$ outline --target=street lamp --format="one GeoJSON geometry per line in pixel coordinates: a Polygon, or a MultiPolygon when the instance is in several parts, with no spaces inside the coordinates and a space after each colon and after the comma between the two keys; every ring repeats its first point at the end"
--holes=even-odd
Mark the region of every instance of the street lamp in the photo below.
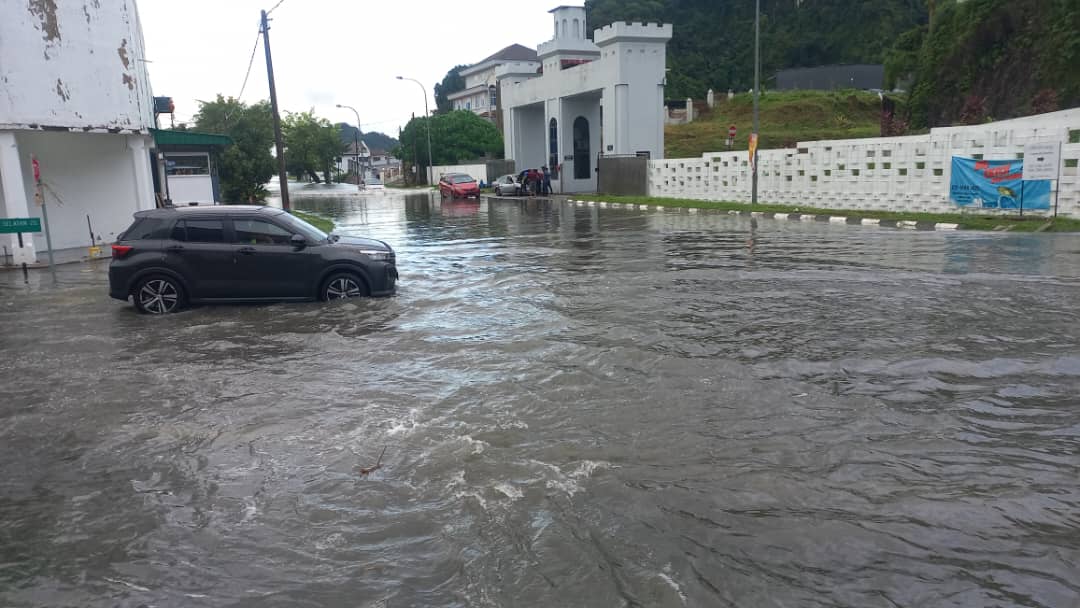
{"type": "Polygon", "coordinates": [[[362,190],[362,177],[361,172],[359,140],[360,128],[360,118],[357,110],[351,106],[340,104],[336,104],[336,108],[346,108],[352,110],[356,117],[356,130],[354,138],[354,152],[356,155],[356,167],[358,183],[357,182],[358,191],[362,190]]]}
{"type": "Polygon", "coordinates": [[[425,108],[425,119],[427,139],[428,157],[428,174],[427,179],[428,185],[431,185],[433,180],[432,174],[433,166],[432,168],[433,161],[431,143],[431,119],[428,107],[428,97],[424,85],[419,81],[414,79],[401,76],[397,76],[397,80],[406,80],[414,82],[420,86],[423,92],[425,108]]]}

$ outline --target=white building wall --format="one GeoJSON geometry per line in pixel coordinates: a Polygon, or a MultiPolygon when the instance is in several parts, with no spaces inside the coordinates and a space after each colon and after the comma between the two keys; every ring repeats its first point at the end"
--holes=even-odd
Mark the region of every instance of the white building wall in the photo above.
{"type": "Polygon", "coordinates": [[[517,143],[517,152],[514,158],[518,171],[529,169],[537,169],[546,164],[546,144],[547,140],[545,124],[545,108],[541,103],[535,105],[516,108],[512,111],[514,115],[513,121],[514,137],[517,143]]]}
{"type": "Polygon", "coordinates": [[[142,35],[134,0],[99,0],[83,2],[24,2],[3,0],[0,23],[0,130],[38,126],[104,129],[111,128],[143,130],[153,126],[153,110],[142,35]]]}
{"type": "MultiPolygon", "coordinates": [[[[1060,214],[1080,218],[1080,108],[983,125],[933,129],[929,135],[903,137],[801,142],[795,149],[759,150],[759,201],[840,210],[878,210],[932,212],[977,212],[959,207],[949,201],[952,156],[981,157],[986,160],[1007,160],[1020,158],[1026,143],[1050,141],[1061,142],[1061,178],[1056,185],[1060,214]]],[[[663,197],[749,202],[751,197],[751,175],[747,151],[706,153],[701,158],[652,160],[649,171],[649,195],[663,197]]]]}
{"type": "Polygon", "coordinates": [[[491,181],[487,173],[487,164],[473,164],[469,165],[453,165],[437,166],[433,167],[433,174],[437,182],[442,175],[449,173],[463,173],[470,176],[479,182],[481,180],[487,183],[491,181]]]}
{"type": "Polygon", "coordinates": [[[561,100],[563,119],[559,125],[561,145],[564,157],[561,178],[562,191],[570,193],[575,192],[592,192],[596,190],[597,156],[601,149],[601,119],[600,104],[593,99],[585,98],[569,98],[561,100]],[[574,154],[574,139],[573,124],[578,117],[583,117],[588,121],[590,138],[589,179],[579,179],[575,177],[575,160],[565,160],[565,158],[574,154]]]}
{"type": "Polygon", "coordinates": [[[647,151],[653,159],[663,158],[663,86],[666,64],[666,44],[672,34],[672,25],[617,23],[594,31],[594,42],[574,33],[573,22],[577,19],[580,33],[584,31],[584,9],[580,7],[561,7],[554,11],[557,37],[538,48],[544,67],[544,75],[526,79],[508,78],[501,81],[502,104],[510,117],[509,136],[505,137],[505,154],[523,168],[548,162],[547,128],[551,116],[559,117],[559,136],[564,190],[569,193],[595,190],[597,154],[633,154],[647,151]],[[565,160],[573,154],[573,124],[577,116],[585,116],[590,124],[590,179],[574,179],[573,160],[565,160]],[[563,59],[592,59],[589,63],[562,69],[563,59]],[[522,108],[546,107],[545,116],[538,118],[522,108]],[[543,144],[534,147],[533,137],[522,137],[525,130],[536,134],[543,144]],[[565,17],[568,27],[564,36],[562,23],[565,17]],[[551,109],[561,103],[559,111],[551,109]]]}
{"type": "MultiPolygon", "coordinates": [[[[56,132],[20,131],[14,136],[20,152],[22,177],[31,217],[42,217],[41,208],[34,203],[34,186],[30,153],[39,159],[45,200],[47,204],[53,245],[56,250],[88,247],[90,243],[87,215],[101,243],[109,243],[132,222],[132,216],[137,210],[154,208],[149,151],[153,144],[151,136],[85,133],[77,134],[56,132]],[[139,174],[144,174],[146,179],[136,179],[139,174]]],[[[38,252],[46,251],[45,234],[36,234],[33,241],[38,252]]]]}
{"type": "MultiPolygon", "coordinates": [[[[40,161],[53,245],[58,250],[90,246],[87,215],[101,241],[108,242],[130,224],[134,211],[155,206],[150,151],[154,144],[148,130],[154,126],[152,96],[141,29],[134,0],[95,0],[91,2],[16,1],[3,0],[0,21],[0,189],[0,217],[40,216],[40,207],[35,205],[31,155],[36,155],[40,161]]],[[[37,235],[23,253],[32,262],[46,245],[44,235],[37,235]]],[[[13,246],[16,238],[4,236],[0,241],[13,246]]]]}

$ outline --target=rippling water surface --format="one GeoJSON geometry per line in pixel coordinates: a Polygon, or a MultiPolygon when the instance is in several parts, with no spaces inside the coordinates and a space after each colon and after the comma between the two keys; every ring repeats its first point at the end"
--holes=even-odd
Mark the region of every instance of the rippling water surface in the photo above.
{"type": "Polygon", "coordinates": [[[762,220],[749,244],[750,221],[721,214],[600,209],[545,202],[447,202],[389,192],[382,197],[299,199],[297,207],[335,219],[341,232],[382,237],[398,249],[402,282],[394,298],[333,304],[202,307],[166,318],[147,318],[105,295],[103,266],[64,268],[61,287],[21,285],[10,272],[0,278],[0,606],[1055,606],[1080,606],[1080,238],[1060,235],[949,234],[762,220]],[[358,470],[374,464],[385,447],[381,469],[364,478],[358,470]]]}

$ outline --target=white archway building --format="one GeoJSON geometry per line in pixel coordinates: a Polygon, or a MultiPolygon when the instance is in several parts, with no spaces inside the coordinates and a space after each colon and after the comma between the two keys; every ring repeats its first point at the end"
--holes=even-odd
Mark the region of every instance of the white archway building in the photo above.
{"type": "Polygon", "coordinates": [[[672,25],[666,24],[617,23],[595,30],[592,41],[586,39],[585,7],[562,6],[550,11],[554,17],[554,38],[538,47],[538,56],[542,64],[542,73],[505,73],[500,75],[501,97],[505,114],[505,157],[515,159],[518,169],[562,165],[561,183],[565,192],[595,191],[597,162],[600,154],[619,155],[647,154],[654,159],[664,158],[663,109],[667,42],[672,38],[672,25]]]}

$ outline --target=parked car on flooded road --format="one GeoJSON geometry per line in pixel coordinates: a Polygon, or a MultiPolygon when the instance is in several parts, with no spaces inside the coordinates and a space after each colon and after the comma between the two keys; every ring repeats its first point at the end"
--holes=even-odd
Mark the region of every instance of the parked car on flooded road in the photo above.
{"type": "Polygon", "coordinates": [[[521,184],[515,175],[508,174],[500,177],[493,184],[494,191],[497,196],[509,196],[521,194],[521,184]]]}
{"type": "Polygon", "coordinates": [[[466,174],[456,173],[449,173],[442,176],[439,182],[439,188],[441,196],[453,198],[466,198],[471,197],[480,198],[480,189],[475,179],[466,174]]]}
{"type": "Polygon", "coordinates": [[[391,295],[395,290],[398,276],[395,253],[387,243],[369,238],[329,235],[281,209],[255,206],[219,206],[211,207],[173,207],[137,212],[134,223],[112,245],[113,258],[109,266],[110,297],[126,301],[131,298],[139,311],[152,314],[166,314],[182,309],[187,303],[327,300],[350,297],[391,295]]]}

